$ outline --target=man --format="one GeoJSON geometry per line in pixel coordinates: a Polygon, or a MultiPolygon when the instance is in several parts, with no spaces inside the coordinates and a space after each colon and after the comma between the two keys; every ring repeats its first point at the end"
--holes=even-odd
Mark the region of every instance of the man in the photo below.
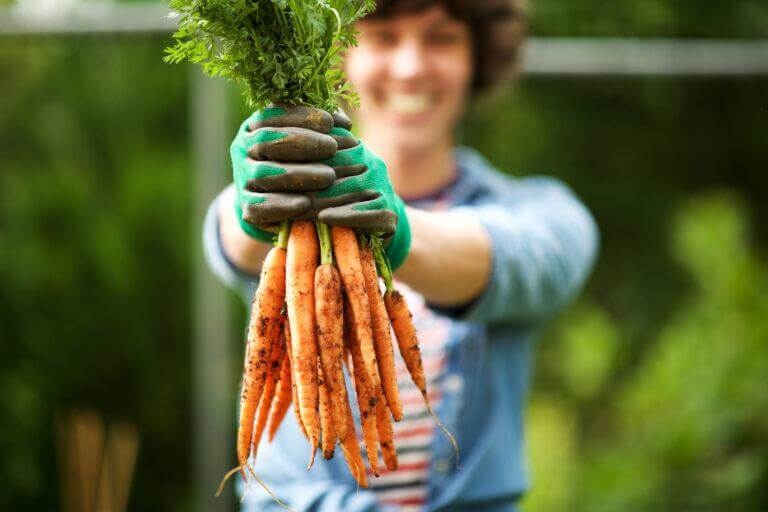
{"type": "MultiPolygon", "coordinates": [[[[461,448],[460,467],[454,463],[450,442],[436,430],[398,357],[398,379],[406,417],[394,426],[401,469],[369,480],[371,489],[358,489],[341,456],[319,462],[306,472],[307,446],[293,418],[288,416],[273,444],[261,444],[254,469],[278,497],[296,511],[453,510],[513,511],[528,485],[524,469],[522,413],[529,382],[532,349],[537,331],[579,291],[593,263],[599,237],[589,212],[560,181],[541,177],[514,179],[497,172],[476,151],[455,147],[455,130],[469,101],[501,84],[515,66],[524,34],[524,16],[518,4],[507,0],[463,1],[381,0],[375,13],[359,23],[359,46],[348,51],[344,67],[362,102],[352,116],[361,136],[354,138],[340,115],[331,134],[311,130],[306,110],[287,108],[255,113],[242,126],[231,147],[235,181],[212,204],[205,226],[206,251],[213,271],[250,301],[274,221],[303,217],[387,234],[387,249],[400,288],[404,289],[420,335],[431,403],[461,448]],[[297,167],[289,162],[258,162],[256,147],[287,133],[285,119],[295,119],[297,152],[329,136],[340,142],[340,149],[329,159],[297,167]],[[300,179],[263,187],[275,166],[300,179]],[[296,191],[297,181],[306,187],[296,191]]],[[[244,501],[245,510],[279,510],[271,498],[255,488],[244,501]]]]}

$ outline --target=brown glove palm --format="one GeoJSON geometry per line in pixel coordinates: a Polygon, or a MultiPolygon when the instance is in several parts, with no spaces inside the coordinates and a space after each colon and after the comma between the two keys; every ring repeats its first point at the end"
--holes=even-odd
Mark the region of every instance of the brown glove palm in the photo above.
{"type": "Polygon", "coordinates": [[[334,125],[334,117],[323,110],[302,106],[273,105],[250,116],[242,125],[230,148],[234,182],[237,190],[235,207],[241,226],[245,232],[257,239],[267,241],[271,239],[280,221],[297,218],[311,210],[313,200],[305,193],[329,188],[336,178],[334,168],[320,162],[333,156],[337,149],[336,139],[329,134],[334,125]]]}

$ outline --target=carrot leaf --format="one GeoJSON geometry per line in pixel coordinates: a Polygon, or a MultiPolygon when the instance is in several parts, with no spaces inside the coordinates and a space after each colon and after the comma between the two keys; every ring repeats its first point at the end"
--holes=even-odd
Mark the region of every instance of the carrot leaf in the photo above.
{"type": "Polygon", "coordinates": [[[222,76],[244,86],[246,99],[251,108],[261,109],[271,103],[305,104],[334,112],[341,101],[356,105],[357,98],[350,88],[339,65],[342,50],[357,43],[354,22],[373,10],[374,0],[169,0],[173,15],[178,21],[178,28],[174,35],[175,44],[165,49],[165,61],[171,63],[190,62],[200,64],[205,72],[212,76],[222,76]]]}

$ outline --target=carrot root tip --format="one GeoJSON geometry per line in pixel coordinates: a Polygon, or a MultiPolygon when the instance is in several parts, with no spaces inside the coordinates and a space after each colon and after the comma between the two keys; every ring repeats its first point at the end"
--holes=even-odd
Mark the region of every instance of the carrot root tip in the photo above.
{"type": "Polygon", "coordinates": [[[426,393],[424,394],[424,398],[426,406],[428,413],[435,421],[438,426],[448,438],[454,450],[456,458],[456,465],[457,469],[460,469],[460,465],[459,461],[460,457],[460,452],[458,444],[454,436],[440,420],[438,416],[434,412],[432,408],[427,399],[426,393]]]}
{"type": "Polygon", "coordinates": [[[222,479],[214,495],[217,499],[221,494],[228,479],[238,472],[241,472],[243,478],[247,483],[247,480],[243,465],[238,465],[227,472],[222,479]]]}
{"type": "Polygon", "coordinates": [[[291,508],[289,507],[276,496],[266,484],[266,483],[257,476],[254,471],[251,465],[248,463],[248,468],[249,472],[257,482],[267,493],[276,503],[289,512],[293,512],[291,508]]]}

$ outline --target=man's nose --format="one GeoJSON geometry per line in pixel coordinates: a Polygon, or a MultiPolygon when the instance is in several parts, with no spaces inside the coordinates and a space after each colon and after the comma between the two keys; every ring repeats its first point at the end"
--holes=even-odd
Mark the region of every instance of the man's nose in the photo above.
{"type": "Polygon", "coordinates": [[[405,40],[397,48],[393,56],[391,73],[394,78],[405,80],[419,78],[426,74],[427,66],[427,56],[422,45],[418,41],[410,40],[405,40]]]}

